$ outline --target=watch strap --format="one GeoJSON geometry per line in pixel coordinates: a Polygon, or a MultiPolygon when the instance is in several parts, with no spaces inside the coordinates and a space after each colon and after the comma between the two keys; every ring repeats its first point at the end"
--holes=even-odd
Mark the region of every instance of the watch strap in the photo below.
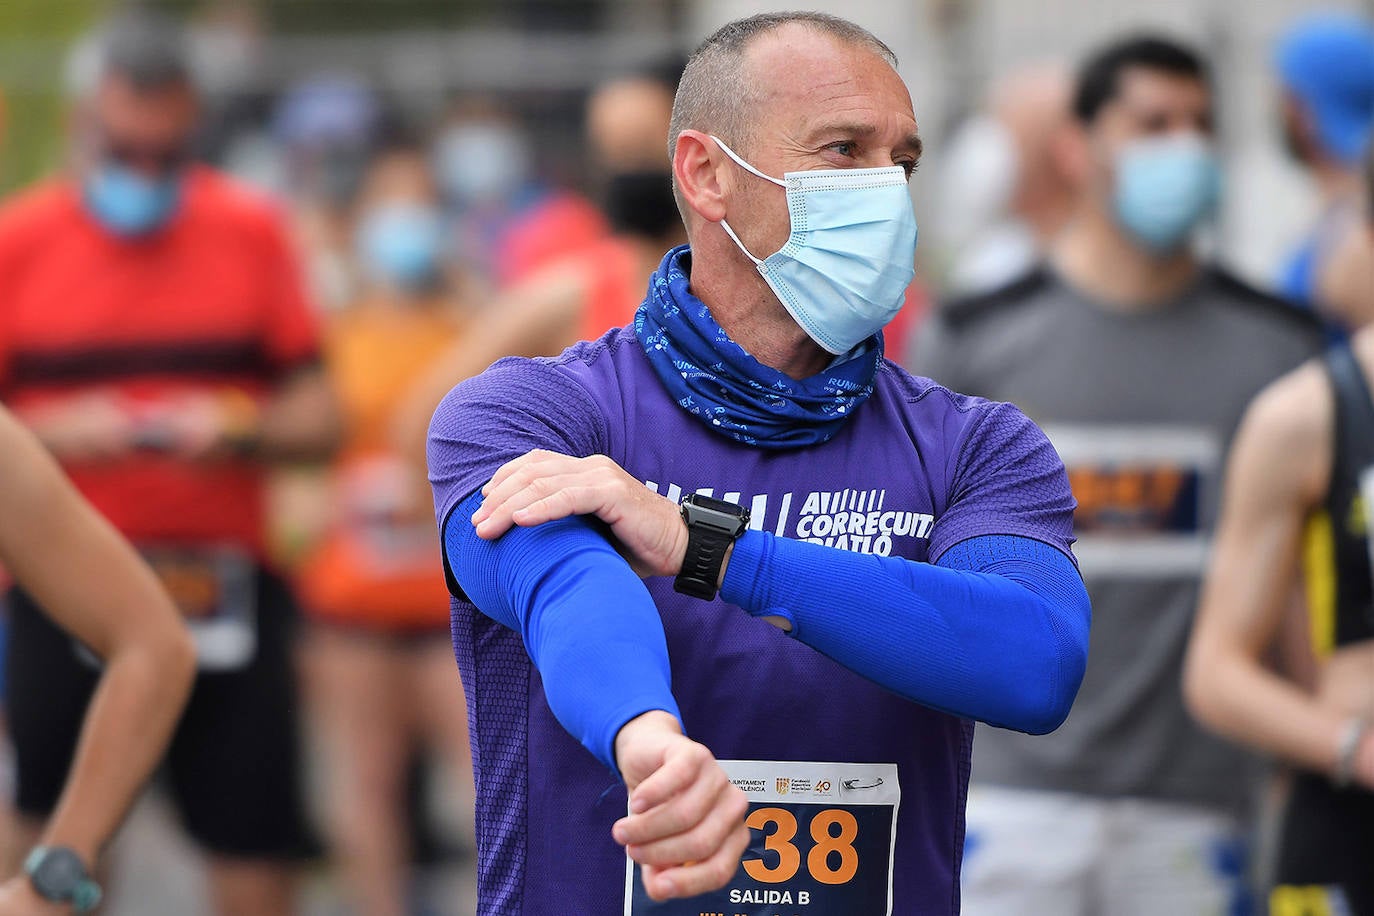
{"type": "Polygon", "coordinates": [[[688,524],[688,541],[682,569],[674,582],[674,589],[680,593],[704,600],[713,600],[717,593],[717,586],[726,553],[734,538],[729,532],[712,526],[688,524]]]}

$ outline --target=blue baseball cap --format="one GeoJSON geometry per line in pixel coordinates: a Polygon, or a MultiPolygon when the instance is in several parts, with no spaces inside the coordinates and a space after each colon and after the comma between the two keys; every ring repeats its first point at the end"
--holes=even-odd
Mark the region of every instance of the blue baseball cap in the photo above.
{"type": "Polygon", "coordinates": [[[1312,117],[1318,140],[1329,154],[1343,163],[1352,164],[1360,160],[1374,132],[1374,25],[1368,18],[1354,14],[1331,12],[1304,17],[1291,27],[1279,41],[1276,56],[1277,69],[1284,87],[1298,99],[1312,117]]]}

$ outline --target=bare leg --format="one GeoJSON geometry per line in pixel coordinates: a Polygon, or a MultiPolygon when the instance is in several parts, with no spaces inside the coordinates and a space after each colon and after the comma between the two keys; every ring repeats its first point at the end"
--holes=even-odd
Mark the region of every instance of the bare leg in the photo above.
{"type": "Polygon", "coordinates": [[[291,916],[296,910],[297,870],[295,865],[276,862],[211,856],[208,860],[208,876],[216,913],[220,916],[291,916]]]}
{"type": "Polygon", "coordinates": [[[315,722],[327,749],[330,778],[326,824],[332,849],[353,907],[365,916],[405,916],[406,873],[409,856],[403,815],[404,783],[413,718],[406,706],[404,691],[406,657],[402,650],[378,640],[320,629],[311,638],[315,722]]]}

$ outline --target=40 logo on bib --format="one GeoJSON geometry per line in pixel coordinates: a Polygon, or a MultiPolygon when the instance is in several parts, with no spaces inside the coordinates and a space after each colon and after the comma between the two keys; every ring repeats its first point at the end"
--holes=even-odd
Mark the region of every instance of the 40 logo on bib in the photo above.
{"type": "Polygon", "coordinates": [[[644,893],[639,867],[627,858],[625,916],[888,916],[892,909],[892,870],[900,792],[896,764],[868,764],[756,761],[719,761],[730,778],[751,799],[746,821],[751,831],[751,842],[732,881],[719,891],[685,900],[655,903],[644,893]]]}

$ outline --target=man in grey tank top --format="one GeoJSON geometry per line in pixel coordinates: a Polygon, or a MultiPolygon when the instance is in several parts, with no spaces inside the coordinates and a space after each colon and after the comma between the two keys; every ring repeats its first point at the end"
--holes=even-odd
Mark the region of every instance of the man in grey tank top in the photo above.
{"type": "Polygon", "coordinates": [[[944,307],[919,337],[911,368],[957,390],[1014,402],[1043,425],[1067,466],[1078,505],[1076,551],[1095,609],[1086,679],[1067,724],[1046,738],[981,727],[976,738],[965,860],[965,912],[974,915],[1168,914],[1227,913],[1245,891],[1242,827],[1256,776],[1255,761],[1192,723],[1181,700],[1181,667],[1214,521],[1223,456],[1247,403],[1262,386],[1318,351],[1321,335],[1306,318],[1197,259],[1191,233],[1213,206],[1217,190],[1210,88],[1204,63],[1188,49],[1157,38],[1136,38],[1106,48],[1085,64],[1075,89],[1076,153],[1086,186],[1079,212],[1054,246],[1049,262],[997,292],[944,307]]]}

